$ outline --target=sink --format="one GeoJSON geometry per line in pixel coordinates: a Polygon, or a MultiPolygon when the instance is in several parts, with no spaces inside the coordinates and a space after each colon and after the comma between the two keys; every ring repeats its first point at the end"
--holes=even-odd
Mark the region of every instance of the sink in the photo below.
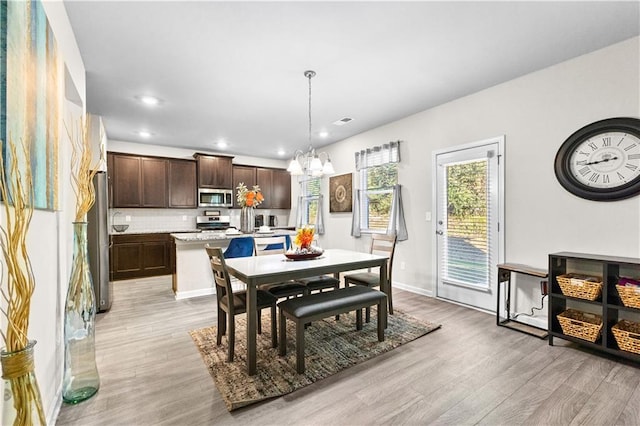
{"type": "Polygon", "coordinates": [[[126,231],[129,227],[129,225],[127,224],[115,224],[111,227],[117,232],[122,232],[126,231]]]}

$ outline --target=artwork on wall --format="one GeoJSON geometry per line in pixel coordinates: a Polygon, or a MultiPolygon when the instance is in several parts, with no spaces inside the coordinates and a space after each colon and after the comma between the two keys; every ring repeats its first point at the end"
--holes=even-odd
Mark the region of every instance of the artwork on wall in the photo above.
{"type": "Polygon", "coordinates": [[[0,138],[3,142],[3,158],[7,161],[6,141],[10,140],[19,147],[24,143],[30,144],[30,157],[25,159],[23,150],[18,150],[24,157],[18,159],[20,170],[31,166],[34,190],[34,208],[54,210],[59,208],[58,155],[59,148],[60,118],[62,95],[61,68],[59,64],[56,41],[40,1],[0,1],[0,138]]]}
{"type": "Polygon", "coordinates": [[[329,180],[330,202],[330,212],[352,212],[352,173],[331,177],[329,180]]]}

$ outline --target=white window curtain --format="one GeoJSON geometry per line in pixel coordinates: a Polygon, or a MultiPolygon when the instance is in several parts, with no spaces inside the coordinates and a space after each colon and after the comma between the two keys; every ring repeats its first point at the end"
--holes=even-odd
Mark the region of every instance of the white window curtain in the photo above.
{"type": "Polygon", "coordinates": [[[397,241],[403,241],[408,239],[408,235],[404,216],[401,192],[401,185],[398,184],[394,186],[393,191],[390,219],[387,229],[387,234],[391,235],[395,234],[397,237],[397,241]]]}
{"type": "Polygon", "coordinates": [[[359,171],[362,169],[389,163],[396,163],[400,162],[400,141],[393,141],[388,143],[356,152],[355,155],[356,170],[359,171]]]}
{"type": "Polygon", "coordinates": [[[351,236],[357,237],[361,237],[360,214],[360,206],[361,190],[355,190],[353,196],[354,197],[352,205],[352,223],[351,236]]]}
{"type": "Polygon", "coordinates": [[[323,216],[323,195],[319,195],[318,198],[318,202],[316,218],[315,227],[315,233],[318,235],[324,235],[325,232],[323,216]]]}

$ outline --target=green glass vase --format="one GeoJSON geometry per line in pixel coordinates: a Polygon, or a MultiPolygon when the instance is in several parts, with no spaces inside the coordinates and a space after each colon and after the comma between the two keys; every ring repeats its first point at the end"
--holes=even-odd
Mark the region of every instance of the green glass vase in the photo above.
{"type": "Polygon", "coordinates": [[[81,402],[95,395],[99,388],[100,381],[95,358],[95,329],[97,305],[89,266],[87,240],[87,222],[73,222],[74,232],[73,259],[71,274],[65,307],[64,337],[65,341],[65,360],[62,396],[65,403],[74,404],[81,402]]]}

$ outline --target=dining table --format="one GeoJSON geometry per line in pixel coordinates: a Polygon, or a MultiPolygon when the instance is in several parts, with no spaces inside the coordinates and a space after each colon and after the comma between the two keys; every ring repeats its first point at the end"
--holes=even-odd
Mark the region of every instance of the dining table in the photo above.
{"type": "Polygon", "coordinates": [[[275,255],[246,257],[225,259],[227,269],[230,274],[246,284],[247,345],[247,369],[249,375],[255,375],[257,368],[257,353],[256,349],[257,327],[256,289],[259,285],[297,279],[326,274],[332,274],[338,279],[340,272],[379,267],[380,279],[380,289],[388,295],[387,268],[387,256],[342,249],[327,249],[319,256],[311,259],[297,260],[291,260],[283,254],[275,255]]]}

